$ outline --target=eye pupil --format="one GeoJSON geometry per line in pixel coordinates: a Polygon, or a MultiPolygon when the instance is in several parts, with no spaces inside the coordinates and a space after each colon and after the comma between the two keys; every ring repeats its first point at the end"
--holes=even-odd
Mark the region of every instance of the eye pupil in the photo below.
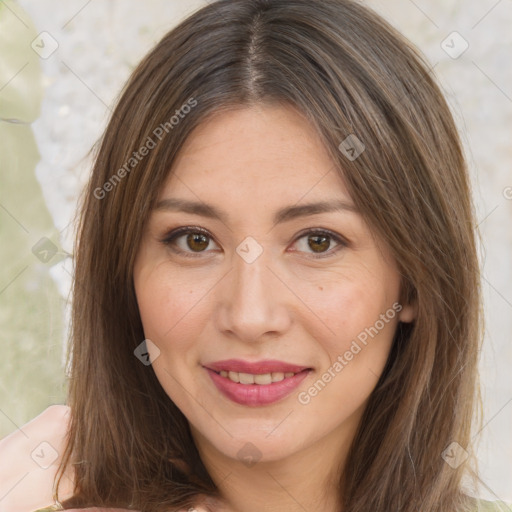
{"type": "Polygon", "coordinates": [[[329,248],[330,243],[329,241],[330,237],[321,235],[316,235],[308,237],[308,244],[311,249],[315,252],[322,252],[325,248],[325,250],[329,248]],[[318,246],[318,242],[313,242],[315,243],[311,244],[311,239],[321,240],[320,244],[323,244],[318,246]],[[320,250],[316,249],[320,248],[320,250]]]}
{"type": "Polygon", "coordinates": [[[187,237],[187,243],[189,247],[193,250],[198,249],[198,251],[202,251],[208,247],[208,238],[206,235],[198,233],[190,233],[187,237]],[[198,243],[200,247],[195,247],[193,246],[198,243]]]}

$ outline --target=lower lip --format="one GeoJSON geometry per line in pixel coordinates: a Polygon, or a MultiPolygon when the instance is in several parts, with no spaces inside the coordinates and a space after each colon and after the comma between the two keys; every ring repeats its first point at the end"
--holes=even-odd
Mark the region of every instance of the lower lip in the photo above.
{"type": "Polygon", "coordinates": [[[226,377],[223,377],[212,370],[205,368],[209,374],[216,387],[220,391],[228,398],[236,403],[247,406],[264,406],[279,401],[288,395],[299,386],[300,383],[307,377],[311,370],[305,370],[281,381],[266,385],[252,384],[244,384],[236,383],[226,377]]]}

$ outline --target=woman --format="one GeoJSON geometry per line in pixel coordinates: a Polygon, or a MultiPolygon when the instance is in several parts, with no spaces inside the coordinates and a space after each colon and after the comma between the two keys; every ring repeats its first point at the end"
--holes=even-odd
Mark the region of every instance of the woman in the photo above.
{"type": "Polygon", "coordinates": [[[136,69],[124,90],[102,140],[81,208],[76,247],[69,398],[69,437],[61,426],[60,474],[66,497],[53,494],[58,508],[113,507],[149,511],[200,509],[252,512],[257,510],[390,511],[444,511],[501,510],[500,504],[475,501],[461,484],[463,474],[477,476],[471,469],[470,426],[477,406],[477,359],[481,336],[479,276],[471,191],[458,135],[447,105],[419,54],[386,22],[356,2],[344,0],[221,0],[200,10],[167,34],[136,69]]]}

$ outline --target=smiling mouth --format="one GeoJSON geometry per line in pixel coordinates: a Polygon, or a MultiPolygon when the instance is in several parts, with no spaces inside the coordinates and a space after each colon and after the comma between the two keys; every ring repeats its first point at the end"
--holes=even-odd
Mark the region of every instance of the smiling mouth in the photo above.
{"type": "MultiPolygon", "coordinates": [[[[218,391],[225,397],[231,401],[244,406],[255,407],[266,406],[278,402],[291,394],[308,376],[312,372],[312,368],[306,368],[292,365],[288,365],[287,371],[269,371],[278,369],[269,367],[277,365],[266,364],[266,373],[251,373],[219,368],[204,367],[218,391]]],[[[247,368],[247,364],[238,364],[243,367],[247,368]]],[[[281,367],[287,366],[279,363],[281,367]]]]}
{"type": "Polygon", "coordinates": [[[233,402],[250,407],[266,406],[279,401],[291,394],[308,376],[313,371],[311,367],[277,359],[267,359],[255,361],[233,358],[224,360],[204,363],[203,367],[208,373],[213,383],[221,394],[233,402]]]}

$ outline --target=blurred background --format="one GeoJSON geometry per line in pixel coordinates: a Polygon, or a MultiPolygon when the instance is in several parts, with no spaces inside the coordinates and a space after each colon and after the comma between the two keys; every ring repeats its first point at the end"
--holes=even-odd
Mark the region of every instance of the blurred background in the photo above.
{"type": "MultiPolygon", "coordinates": [[[[73,269],[71,258],[75,212],[78,199],[90,171],[89,151],[102,133],[117,95],[136,64],[167,31],[189,14],[205,4],[205,0],[67,0],[0,0],[0,349],[0,438],[4,437],[53,404],[66,403],[65,354],[69,323],[69,293],[73,269]]],[[[481,375],[485,417],[482,430],[473,434],[479,441],[477,454],[482,476],[488,488],[480,491],[482,498],[512,502],[512,211],[512,54],[512,0],[459,1],[455,0],[369,0],[362,2],[379,12],[423,52],[442,86],[460,128],[470,168],[480,233],[486,322],[485,339],[481,357],[481,375]]]]}

